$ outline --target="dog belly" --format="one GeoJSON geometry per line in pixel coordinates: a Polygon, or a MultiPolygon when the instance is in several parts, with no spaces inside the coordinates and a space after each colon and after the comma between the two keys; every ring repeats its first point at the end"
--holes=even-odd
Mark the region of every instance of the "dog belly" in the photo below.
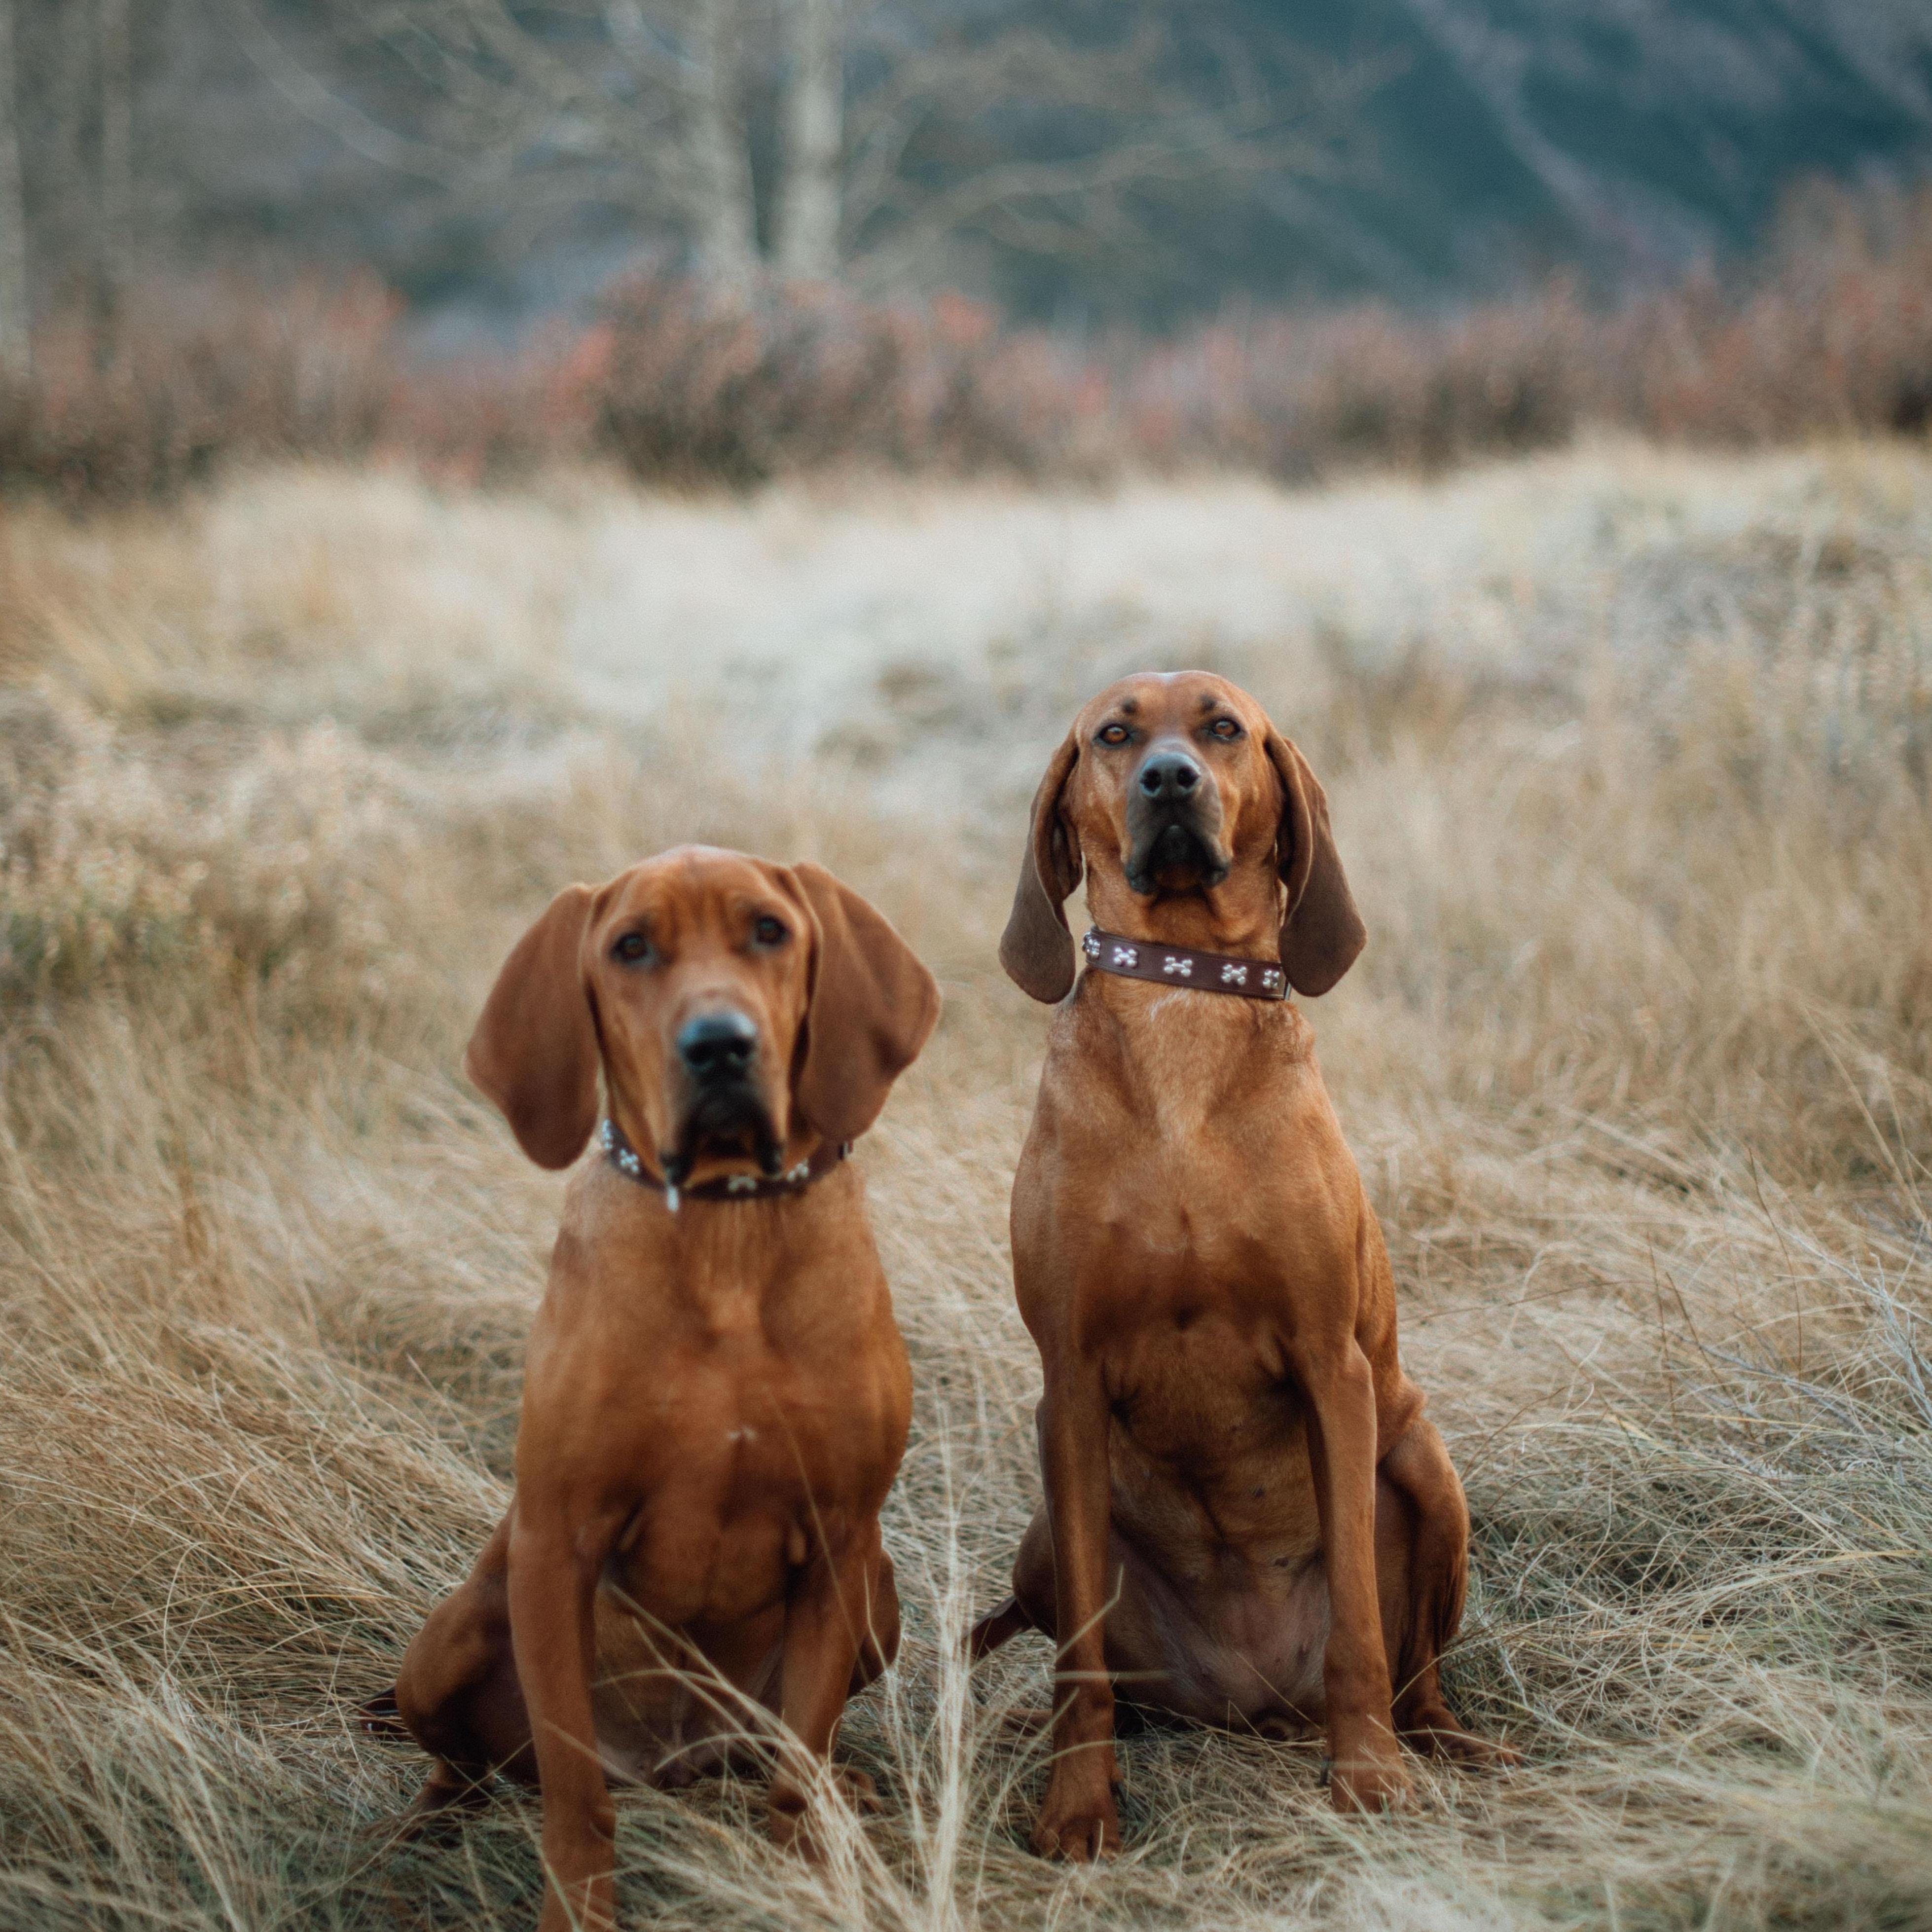
{"type": "Polygon", "coordinates": [[[1191,1720],[1290,1735],[1321,1725],[1325,1713],[1323,1661],[1330,1618],[1326,1568],[1318,1555],[1288,1572],[1226,1579],[1206,1594],[1181,1588],[1118,1533],[1113,1539],[1120,1580],[1119,1601],[1108,1617],[1107,1658],[1124,1701],[1191,1720]]]}
{"type": "Polygon", "coordinates": [[[1107,1622],[1110,1658],[1118,1646],[1127,1698],[1198,1720],[1293,1730],[1321,1721],[1324,1708],[1322,1663],[1330,1622],[1329,1596],[1302,1403],[1298,1391],[1252,1342],[1211,1316],[1152,1347],[1136,1348],[1120,1385],[1131,1392],[1110,1431],[1111,1516],[1123,1580],[1123,1603],[1107,1622]]]}
{"type": "Polygon", "coordinates": [[[1298,1438],[1287,1454],[1228,1472],[1209,1485],[1178,1481],[1128,1450],[1115,1456],[1112,1535],[1122,1598],[1106,1624],[1110,1666],[1129,1676],[1124,1695],[1185,1718],[1216,1724],[1319,1723],[1324,1707],[1322,1667],[1330,1619],[1328,1584],[1305,1450],[1298,1438]],[[1147,1672],[1144,1690],[1131,1679],[1147,1672]]]}
{"type": "Polygon", "coordinates": [[[670,1627],[643,1616],[607,1590],[598,1606],[598,1666],[592,1696],[600,1749],[608,1774],[628,1782],[677,1786],[742,1757],[745,1745],[766,1732],[776,1694],[783,1630],[783,1606],[778,1603],[749,1618],[721,1625],[670,1627]]]}
{"type": "Polygon", "coordinates": [[[732,1740],[760,1734],[776,1690],[789,1568],[787,1550],[796,1534],[780,1512],[761,1509],[723,1516],[715,1496],[697,1485],[690,1493],[659,1493],[640,1512],[607,1567],[597,1602],[598,1668],[592,1693],[600,1748],[609,1774],[628,1781],[676,1785],[720,1767],[734,1756],[732,1740]]]}

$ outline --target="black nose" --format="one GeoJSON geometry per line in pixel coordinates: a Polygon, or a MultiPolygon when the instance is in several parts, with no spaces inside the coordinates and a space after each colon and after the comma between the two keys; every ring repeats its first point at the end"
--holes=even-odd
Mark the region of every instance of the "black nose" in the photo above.
{"type": "Polygon", "coordinates": [[[679,1056],[692,1076],[700,1082],[714,1081],[741,1074],[749,1066],[758,1044],[758,1032],[754,1023],[741,1012],[726,1010],[699,1016],[686,1022],[676,1036],[676,1046],[679,1056]]]}
{"type": "Polygon", "coordinates": [[[1202,776],[1200,769],[1190,758],[1178,752],[1152,755],[1141,768],[1137,780],[1141,790],[1146,797],[1156,802],[1186,799],[1191,795],[1198,784],[1202,776]]]}

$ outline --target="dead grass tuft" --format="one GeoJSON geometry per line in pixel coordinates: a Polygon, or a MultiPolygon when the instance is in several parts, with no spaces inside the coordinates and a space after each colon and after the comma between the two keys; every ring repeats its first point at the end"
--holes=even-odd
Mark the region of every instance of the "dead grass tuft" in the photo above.
{"type": "Polygon", "coordinates": [[[902,1665],[852,1709],[846,1743],[890,1801],[814,1879],[767,1850],[741,1782],[621,1802],[626,1912],[667,1926],[1474,1928],[1910,1925],[1932,1913],[1932,1400],[1924,1169],[1932,1143],[1932,464],[1897,448],[1738,461],[1603,449],[1462,479],[1300,498],[1230,483],[1080,496],[772,494],[754,508],[650,503],[592,484],[490,500],[332,471],[259,472],[171,516],[15,514],[0,536],[0,1277],[8,1401],[0,1409],[0,1924],[39,1928],[527,1924],[537,1904],[534,1808],[512,1798],[451,1847],[382,1848],[416,1765],[349,1723],[502,1507],[524,1335],[559,1200],[453,1070],[502,947],[557,884],[692,836],[825,860],[886,905],[943,976],[948,1016],[863,1156],[919,1388],[916,1433],[887,1524],[910,1619],[902,1665]],[[1477,1520],[1474,1588],[1451,1694],[1530,1760],[1507,1778],[1426,1774],[1418,1818],[1366,1826],[1328,1813],[1314,1754],[1205,1733],[1141,1737],[1124,1746],[1130,1856],[1100,1875],[1043,1867],[1023,1850],[1042,1749],[1000,1721],[1043,1692],[1045,1646],[1016,1643],[968,1683],[954,1640],[992,1594],[1036,1493],[1028,1414],[1038,1370],[1010,1304],[1004,1196],[1034,1081],[1040,1021],[991,963],[1027,792],[1072,699],[1125,664],[1211,661],[1262,694],[1322,771],[1374,941],[1358,974],[1316,1010],[1324,1061],[1396,1255],[1407,1354],[1465,1470],[1477,1520]]]}

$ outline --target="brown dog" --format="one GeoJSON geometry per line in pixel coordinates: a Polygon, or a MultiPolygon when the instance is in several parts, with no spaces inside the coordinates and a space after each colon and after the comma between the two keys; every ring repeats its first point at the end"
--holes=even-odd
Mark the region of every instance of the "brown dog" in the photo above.
{"type": "Polygon", "coordinates": [[[975,1656],[1033,1627],[1059,1645],[1054,1767],[1033,1843],[1039,1852],[1084,1860],[1117,1848],[1112,1677],[1141,1708],[1286,1738],[1325,1722],[1337,1809],[1382,1809],[1407,1793],[1397,1736],[1453,1757],[1507,1756],[1464,1731],[1442,1702],[1437,1660],[1460,1620],[1469,1523],[1460,1483],[1398,1359],[1394,1283],[1382,1236],[1315,1062],[1312,1032],[1281,985],[1319,994],[1345,974],[1366,938],[1330,832],[1324,795],[1304,760],[1251,698],[1216,676],[1190,673],[1126,679],[1083,710],[1040,784],[1001,960],[1018,985],[1042,1002],[1062,1000],[1076,968],[1063,903],[1084,876],[1100,938],[1086,943],[1091,969],[1053,1017],[1036,1112],[1013,1184],[1012,1240],[1018,1306],[1042,1356],[1046,1390],[1036,1416],[1046,1500],[1021,1544],[1011,1598],[974,1629],[975,1656]]]}
{"type": "Polygon", "coordinates": [[[608,1111],[599,1156],[574,1177],[528,1352],[512,1506],[465,1584],[434,1612],[406,1654],[393,1693],[395,1715],[435,1760],[416,1815],[474,1799],[497,1770],[542,1786],[546,1932],[611,1922],[614,1816],[606,1779],[682,1784],[760,1735],[778,1758],[768,1799],[773,1836],[800,1843],[814,1763],[827,1760],[845,1702],[895,1655],[899,1612],[878,1521],[910,1426],[910,1372],[846,1144],[866,1130],[934,1025],[939,1000],[933,979],[879,914],[824,870],[687,847],[635,866],[603,886],[567,888],[512,952],[488,999],[465,1059],[471,1079],[503,1111],[526,1154],[549,1168],[574,1162],[597,1126],[600,1066],[608,1111]]]}

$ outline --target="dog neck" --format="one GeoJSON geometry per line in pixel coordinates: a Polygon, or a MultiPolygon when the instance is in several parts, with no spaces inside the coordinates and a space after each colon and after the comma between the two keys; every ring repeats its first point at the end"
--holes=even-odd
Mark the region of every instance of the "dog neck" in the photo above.
{"type": "Polygon", "coordinates": [[[1240,866],[1220,885],[1180,893],[1144,896],[1132,892],[1118,866],[1104,861],[1088,869],[1087,902],[1094,925],[1107,932],[1143,944],[1198,950],[1234,957],[1277,962],[1280,944],[1280,888],[1271,871],[1257,877],[1250,866],[1240,866]]]}
{"type": "Polygon", "coordinates": [[[679,1184],[655,1170],[636,1150],[614,1118],[605,1118],[596,1138],[608,1161],[623,1177],[662,1195],[668,1210],[677,1214],[684,1199],[723,1202],[735,1204],[798,1193],[826,1174],[849,1155],[851,1144],[819,1142],[812,1153],[775,1174],[745,1172],[728,1168],[710,1175],[701,1170],[717,1162],[700,1162],[692,1177],[679,1184]]]}
{"type": "Polygon", "coordinates": [[[593,1147],[593,1156],[572,1178],[559,1234],[559,1264],[594,1278],[609,1320],[641,1349],[651,1347],[669,1309],[706,1334],[760,1331],[790,1319],[786,1311],[823,1301],[828,1269],[842,1282],[850,1274],[855,1240],[863,1245],[862,1183],[855,1162],[840,1162],[823,1178],[794,1192],[731,1201],[684,1198],[674,1213],[663,1192],[629,1178],[593,1147]]]}
{"type": "MultiPolygon", "coordinates": [[[[1196,989],[1190,976],[1134,977],[1104,970],[1084,971],[1070,1005],[1074,1050],[1114,1064],[1124,1084],[1162,1096],[1155,1105],[1164,1119],[1190,1120],[1196,1108],[1246,1105],[1256,1088],[1312,1055],[1313,1031],[1291,998],[1242,998],[1196,989]]],[[[1174,948],[1280,965],[1280,889],[1270,870],[1264,879],[1244,866],[1220,886],[1184,895],[1144,897],[1130,892],[1118,869],[1105,864],[1088,872],[1088,904],[1094,926],[1156,951],[1174,948]]]]}
{"type": "MultiPolygon", "coordinates": [[[[628,1103],[620,1084],[608,1079],[605,1086],[607,1112],[593,1136],[593,1145],[613,1172],[661,1196],[674,1214],[686,1201],[720,1198],[738,1205],[770,1197],[773,1190],[761,1184],[806,1172],[814,1180],[842,1158],[818,1135],[794,1116],[774,1176],[766,1173],[746,1154],[700,1154],[685,1174],[672,1182],[654,1145],[654,1137],[638,1109],[628,1103]]],[[[780,1190],[795,1193],[796,1186],[780,1190]]]]}

